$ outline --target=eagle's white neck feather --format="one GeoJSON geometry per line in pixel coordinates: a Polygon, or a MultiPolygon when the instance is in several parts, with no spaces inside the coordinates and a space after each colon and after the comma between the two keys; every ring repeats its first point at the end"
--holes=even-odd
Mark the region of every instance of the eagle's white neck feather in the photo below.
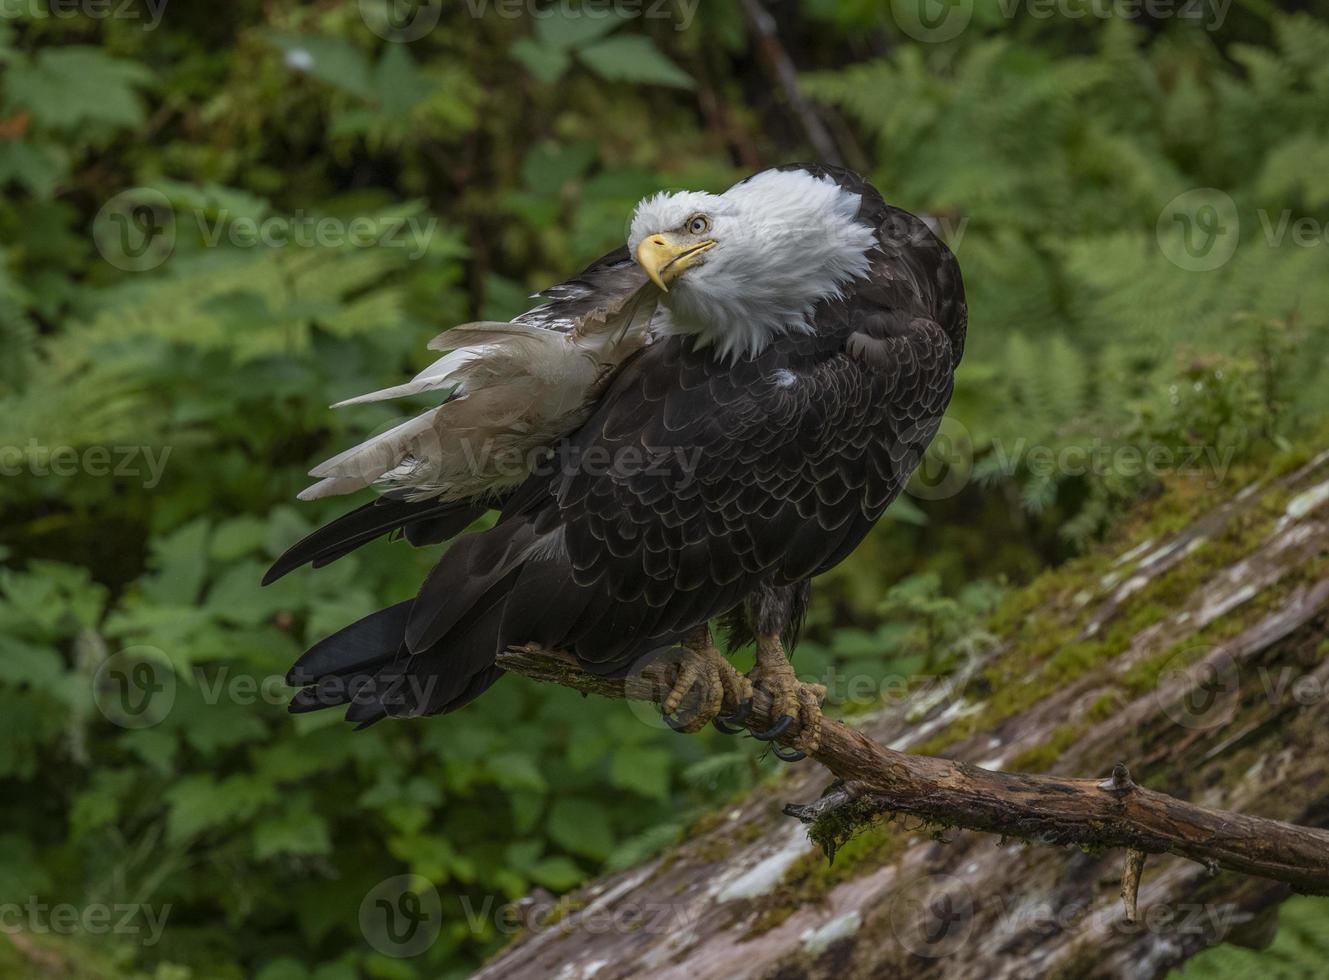
{"type": "Polygon", "coordinates": [[[765,171],[719,195],[696,192],[663,193],[642,201],[634,214],[628,244],[633,254],[644,237],[662,233],[678,234],[692,215],[706,214],[713,227],[703,236],[718,243],[700,261],[677,278],[663,299],[657,331],[695,335],[699,346],[712,346],[719,357],[730,359],[755,355],[781,335],[814,330],[811,315],[818,302],[839,296],[849,283],[869,273],[868,251],[876,244],[874,229],[855,220],[862,198],[841,188],[834,180],[799,171],[765,171]]]}

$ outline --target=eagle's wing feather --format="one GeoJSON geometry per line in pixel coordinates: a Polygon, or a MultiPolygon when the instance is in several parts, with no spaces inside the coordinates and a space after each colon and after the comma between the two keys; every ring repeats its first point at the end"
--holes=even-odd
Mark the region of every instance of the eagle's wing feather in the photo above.
{"type": "MultiPolygon", "coordinates": [[[[902,488],[935,433],[950,397],[953,366],[946,334],[931,320],[884,316],[860,324],[840,351],[829,356],[761,358],[735,368],[706,369],[713,361],[675,341],[668,350],[648,351],[626,368],[575,441],[588,461],[596,456],[621,462],[620,468],[575,465],[551,491],[564,535],[568,562],[577,587],[607,593],[617,614],[586,626],[574,645],[582,659],[610,663],[639,648],[642,637],[666,637],[723,613],[760,581],[787,585],[822,572],[850,552],[902,488]],[[679,372],[699,380],[680,401],[679,391],[654,384],[653,372],[679,372]],[[654,458],[627,473],[641,448],[654,458]],[[622,630],[624,618],[631,620],[636,632],[622,630]]],[[[533,503],[517,499],[506,513],[533,503]]]]}
{"type": "MultiPolygon", "coordinates": [[[[880,224],[871,277],[818,309],[813,332],[783,337],[749,360],[724,364],[683,336],[657,341],[625,363],[549,472],[535,473],[509,495],[497,526],[460,542],[445,554],[410,606],[401,646],[374,676],[370,696],[347,713],[365,724],[384,716],[439,713],[463,706],[499,677],[495,656],[507,646],[530,642],[573,651],[590,671],[622,675],[641,655],[678,641],[688,630],[733,608],[757,586],[798,583],[833,566],[852,550],[900,491],[941,422],[964,341],[964,294],[955,260],[913,217],[885,206],[874,193],[863,202],[880,224]]],[[[584,286],[576,285],[557,301],[583,303],[584,286]]],[[[549,329],[577,329],[552,319],[549,329]]],[[[605,275],[626,257],[606,262],[605,275]]]]}
{"type": "MultiPolygon", "coordinates": [[[[611,323],[623,312],[634,331],[642,327],[640,316],[625,307],[649,282],[622,247],[601,258],[577,276],[540,293],[543,302],[511,323],[477,322],[446,331],[429,345],[448,353],[406,383],[339,402],[336,407],[442,391],[445,401],[455,398],[461,376],[482,374],[486,362],[529,355],[527,361],[545,381],[558,378],[560,365],[570,358],[567,334],[590,325],[611,323]]],[[[265,584],[306,563],[325,564],[385,534],[401,529],[413,544],[436,543],[454,535],[501,498],[504,486],[494,485],[485,493],[442,497],[451,504],[440,506],[438,500],[422,499],[416,507],[398,499],[389,507],[366,504],[320,529],[282,555],[265,579],[265,584]]],[[[435,407],[320,464],[311,474],[321,480],[299,495],[304,500],[363,490],[417,452],[431,454],[450,444],[450,426],[465,427],[467,413],[435,407]]],[[[551,393],[546,385],[538,402],[545,414],[558,415],[581,394],[560,389],[551,393]]],[[[585,372],[579,358],[568,375],[585,385],[595,372],[585,372]]],[[[644,339],[644,335],[613,350],[613,357],[627,356],[644,339]]],[[[528,388],[519,377],[515,392],[510,388],[505,396],[514,399],[528,388]]],[[[473,405],[477,410],[492,399],[478,398],[473,405]]],[[[573,418],[568,428],[574,427],[581,418],[573,418]]]]}
{"type": "Polygon", "coordinates": [[[731,609],[758,583],[786,584],[803,580],[837,563],[856,545],[900,490],[935,432],[951,394],[953,363],[947,334],[929,319],[859,309],[826,311],[845,319],[831,350],[822,339],[834,331],[774,347],[754,360],[723,366],[679,337],[653,345],[624,366],[586,424],[574,435],[560,472],[531,478],[510,500],[497,527],[446,554],[415,600],[407,633],[408,672],[424,677],[449,676],[434,700],[413,710],[442,711],[467,681],[449,651],[458,612],[475,604],[490,607],[497,582],[509,590],[494,649],[525,641],[572,649],[589,669],[620,674],[644,653],[676,641],[682,633],[731,609]],[[678,401],[681,377],[689,398],[678,401]]]}

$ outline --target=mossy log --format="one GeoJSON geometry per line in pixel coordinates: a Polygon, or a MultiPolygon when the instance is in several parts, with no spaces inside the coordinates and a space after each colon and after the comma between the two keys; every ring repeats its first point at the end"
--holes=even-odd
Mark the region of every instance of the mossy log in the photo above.
{"type": "MultiPolygon", "coordinates": [[[[1008,602],[991,624],[998,641],[954,676],[949,696],[889,708],[849,725],[828,723],[817,759],[799,763],[662,857],[584,888],[558,922],[525,934],[482,972],[481,977],[835,977],[1153,977],[1218,941],[1259,946],[1273,935],[1278,904],[1295,890],[1326,893],[1329,827],[1329,452],[1286,472],[1250,483],[1224,500],[1185,484],[1145,509],[1120,542],[1036,582],[1008,602]]],[[[591,678],[554,653],[529,650],[508,653],[504,665],[517,672],[609,696],[657,699],[662,679],[647,672],[626,682],[591,678]]]]}

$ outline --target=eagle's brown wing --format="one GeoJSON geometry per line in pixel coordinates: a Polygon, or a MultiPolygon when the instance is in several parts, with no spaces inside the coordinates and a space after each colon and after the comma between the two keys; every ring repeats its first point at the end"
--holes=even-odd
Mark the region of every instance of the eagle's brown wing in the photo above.
{"type": "Polygon", "coordinates": [[[310,686],[296,698],[296,711],[326,706],[331,700],[328,682],[359,678],[347,718],[367,724],[387,715],[431,714],[461,707],[497,679],[496,654],[508,645],[530,642],[572,650],[590,670],[621,674],[642,656],[731,608],[757,585],[799,582],[836,564],[852,550],[902,488],[938,426],[948,403],[965,331],[963,291],[953,256],[915,219],[882,205],[873,277],[818,309],[813,332],[784,337],[751,360],[723,364],[685,338],[673,338],[644,348],[623,367],[590,416],[545,471],[534,475],[509,499],[495,528],[462,538],[443,556],[411,604],[377,614],[393,628],[380,631],[371,616],[315,648],[297,664],[289,679],[310,686]],[[394,650],[377,644],[400,628],[404,638],[394,650]]]}

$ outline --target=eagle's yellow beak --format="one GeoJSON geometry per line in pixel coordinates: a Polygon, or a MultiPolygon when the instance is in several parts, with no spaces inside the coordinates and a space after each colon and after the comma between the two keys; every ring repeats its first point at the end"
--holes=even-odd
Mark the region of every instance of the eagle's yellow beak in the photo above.
{"type": "Polygon", "coordinates": [[[698,243],[676,243],[667,236],[659,233],[644,239],[637,248],[636,259],[648,276],[662,291],[668,292],[668,284],[676,279],[681,273],[694,264],[699,256],[716,245],[715,241],[709,240],[698,243]]]}

